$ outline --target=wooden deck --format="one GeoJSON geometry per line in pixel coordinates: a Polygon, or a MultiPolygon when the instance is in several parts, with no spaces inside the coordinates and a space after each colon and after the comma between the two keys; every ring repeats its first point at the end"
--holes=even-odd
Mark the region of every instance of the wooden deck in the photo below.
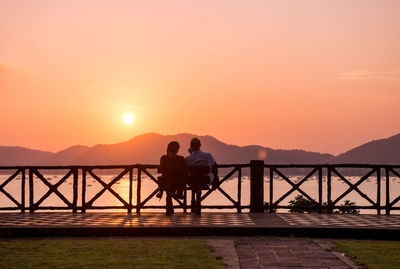
{"type": "Polygon", "coordinates": [[[391,239],[400,240],[400,215],[353,215],[331,214],[304,214],[282,213],[275,214],[263,213],[216,213],[206,212],[199,216],[191,214],[177,213],[171,216],[167,216],[163,213],[147,213],[137,214],[115,213],[97,213],[40,212],[32,214],[28,213],[0,213],[0,237],[32,237],[37,236],[41,237],[86,236],[181,236],[204,235],[233,235],[237,236],[244,235],[249,236],[254,235],[293,236],[331,238],[391,239]]]}

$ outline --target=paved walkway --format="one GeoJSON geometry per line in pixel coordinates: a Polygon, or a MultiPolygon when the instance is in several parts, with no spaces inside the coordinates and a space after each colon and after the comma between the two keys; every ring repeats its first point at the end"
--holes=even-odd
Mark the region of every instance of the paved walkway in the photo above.
{"type": "Polygon", "coordinates": [[[246,269],[267,268],[329,268],[334,269],[355,268],[353,264],[347,262],[342,258],[327,250],[317,243],[308,239],[300,238],[287,238],[279,237],[275,238],[267,237],[265,238],[251,237],[245,238],[236,238],[236,249],[240,264],[240,268],[246,269]]]}

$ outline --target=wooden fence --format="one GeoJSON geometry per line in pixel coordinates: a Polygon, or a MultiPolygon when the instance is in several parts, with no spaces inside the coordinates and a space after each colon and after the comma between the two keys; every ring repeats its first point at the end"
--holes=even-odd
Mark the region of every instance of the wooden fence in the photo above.
{"type": "MultiPolygon", "coordinates": [[[[147,197],[142,197],[142,186],[143,176],[146,176],[158,185],[158,180],[157,175],[158,165],[138,165],[114,165],[92,166],[36,166],[0,167],[0,177],[8,177],[5,181],[0,184],[0,191],[16,206],[4,207],[0,207],[0,210],[7,211],[17,210],[23,213],[27,211],[32,213],[38,210],[72,210],[72,212],[86,212],[87,210],[116,209],[123,209],[130,213],[134,210],[136,213],[140,213],[142,209],[164,209],[166,205],[148,205],[149,201],[160,191],[157,186],[147,197]],[[121,195],[112,188],[114,184],[120,181],[124,176],[128,176],[129,184],[128,190],[129,194],[127,201],[121,195]],[[117,205],[113,204],[109,205],[97,206],[93,204],[107,191],[110,192],[122,205],[117,205]],[[5,190],[5,186],[15,179],[20,179],[20,188],[19,199],[5,190]],[[102,186],[101,190],[94,195],[90,198],[86,190],[90,187],[87,181],[88,175],[102,186]],[[68,178],[72,178],[72,200],[67,199],[66,195],[58,189],[68,178]],[[43,202],[52,194],[54,194],[63,201],[64,206],[42,206],[43,202]],[[36,191],[36,186],[34,177],[42,182],[48,189],[46,193],[38,199],[35,199],[36,191]],[[111,174],[117,170],[121,170],[109,182],[105,182],[99,174],[107,173],[111,174]],[[64,173],[57,183],[53,183],[43,174],[56,174],[64,173]],[[134,179],[136,182],[136,197],[134,202],[133,185],[134,179]],[[26,184],[28,184],[29,196],[28,204],[26,201],[26,184]],[[78,192],[78,186],[80,186],[81,193],[78,192]],[[3,175],[8,172],[12,175],[3,175]]],[[[242,198],[241,200],[242,169],[250,166],[247,164],[224,164],[217,167],[228,171],[225,176],[220,176],[220,180],[218,185],[203,193],[201,197],[202,201],[206,199],[212,192],[217,191],[227,198],[230,204],[218,205],[203,205],[202,208],[226,209],[234,209],[242,213],[242,209],[249,208],[249,205],[242,205],[242,198]],[[237,196],[233,197],[226,192],[223,188],[223,184],[228,180],[233,180],[237,180],[237,196]]],[[[188,202],[187,190],[185,189],[183,202],[172,195],[177,204],[173,207],[182,208],[185,213],[191,206],[188,202]]]]}
{"type": "MultiPolygon", "coordinates": [[[[220,171],[226,171],[226,175],[220,176],[220,183],[210,190],[203,192],[201,198],[202,202],[213,192],[218,192],[227,198],[228,204],[220,205],[202,205],[202,208],[217,209],[235,209],[239,214],[244,209],[248,209],[252,212],[274,212],[278,209],[289,209],[294,207],[282,203],[287,197],[296,191],[312,202],[312,207],[318,211],[332,213],[334,209],[343,208],[338,203],[352,193],[357,192],[369,204],[365,206],[352,206],[356,209],[374,209],[378,215],[383,211],[387,214],[394,210],[400,210],[400,193],[393,194],[395,198],[390,199],[390,177],[400,178],[400,165],[337,164],[266,164],[262,161],[251,161],[247,164],[229,164],[217,165],[220,171]],[[242,194],[243,169],[250,169],[250,195],[250,204],[242,205],[242,194]],[[372,199],[358,188],[362,183],[372,178],[376,181],[376,199],[372,199]],[[319,198],[314,199],[300,187],[312,177],[316,177],[318,181],[316,192],[319,198]],[[333,176],[348,185],[348,189],[337,197],[332,197],[332,180],[333,176]],[[274,183],[278,177],[289,184],[289,188],[286,193],[277,198],[274,183]],[[235,180],[237,184],[237,194],[234,198],[224,190],[224,183],[228,180],[235,180]],[[357,169],[358,173],[363,173],[357,182],[353,183],[348,179],[347,174],[350,169],[357,169]],[[291,168],[305,173],[297,182],[293,182],[289,177],[291,168]],[[323,202],[323,180],[326,180],[326,202],[323,202]],[[264,190],[268,192],[269,201],[264,200],[264,190]],[[385,202],[382,202],[381,190],[384,190],[385,202]],[[264,185],[264,179],[268,179],[269,183],[264,185]],[[384,187],[381,180],[385,181],[384,187]]],[[[15,205],[6,207],[0,207],[0,210],[7,211],[34,212],[38,210],[70,210],[74,212],[84,212],[88,210],[115,209],[122,209],[130,213],[134,212],[140,213],[142,209],[164,209],[166,205],[150,205],[149,201],[159,192],[158,186],[146,197],[142,197],[142,186],[143,174],[158,185],[157,170],[159,165],[143,165],[137,164],[133,165],[72,166],[20,166],[0,167],[0,177],[7,177],[0,185],[0,192],[15,205]],[[114,205],[97,206],[93,203],[100,198],[106,191],[110,192],[114,197],[120,201],[121,205],[114,205]],[[125,177],[129,178],[128,199],[121,198],[123,197],[111,187],[125,177]],[[87,181],[88,175],[102,186],[101,190],[89,198],[86,190],[90,187],[87,181]],[[72,177],[72,200],[67,199],[59,189],[60,185],[72,177]],[[6,191],[5,186],[18,178],[20,182],[20,192],[17,196],[6,191]],[[36,192],[34,177],[41,181],[48,189],[46,193],[38,199],[35,199],[36,192]],[[63,206],[44,206],[43,203],[51,194],[55,194],[63,202],[63,206]],[[109,182],[105,182],[99,175],[99,171],[110,173],[116,170],[120,171],[109,182]],[[63,172],[63,176],[55,183],[50,182],[43,174],[48,173],[60,173],[63,172]],[[136,180],[136,197],[133,193],[134,189],[133,184],[136,180]],[[26,195],[27,188],[30,192],[26,195]]],[[[182,208],[185,213],[189,208],[187,191],[185,190],[183,202],[174,196],[175,208],[182,208]]]]}

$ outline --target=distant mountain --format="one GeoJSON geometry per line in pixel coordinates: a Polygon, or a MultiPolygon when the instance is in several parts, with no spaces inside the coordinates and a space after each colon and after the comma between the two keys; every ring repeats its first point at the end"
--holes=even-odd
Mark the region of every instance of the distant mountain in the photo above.
{"type": "MultiPolygon", "coordinates": [[[[0,150],[0,165],[24,164],[29,165],[86,165],[119,164],[133,164],[137,163],[146,164],[155,164],[159,162],[160,156],[165,154],[167,145],[170,141],[175,140],[179,142],[181,146],[179,154],[186,156],[190,141],[196,135],[190,134],[164,135],[153,133],[149,133],[134,137],[130,140],[121,143],[105,145],[101,144],[92,147],[80,146],[74,146],[56,153],[47,152],[44,154],[40,151],[24,149],[32,153],[29,156],[22,153],[0,150]],[[12,158],[8,157],[11,153],[12,158]]],[[[328,154],[323,154],[298,150],[276,150],[255,145],[242,147],[234,145],[229,145],[218,140],[211,136],[198,136],[203,144],[202,149],[212,153],[218,163],[247,163],[251,160],[256,159],[260,159],[270,163],[325,163],[330,161],[335,156],[328,154]]]]}
{"type": "Polygon", "coordinates": [[[52,166],[50,165],[65,165],[76,164],[76,160],[80,158],[84,153],[90,149],[90,147],[78,145],[77,146],[73,146],[66,149],[53,154],[47,158],[40,161],[39,164],[52,166]]]}
{"type": "MultiPolygon", "coordinates": [[[[35,150],[19,147],[0,147],[0,165],[94,165],[117,164],[155,164],[159,162],[160,156],[165,155],[167,144],[174,139],[179,142],[181,146],[179,154],[186,156],[190,141],[195,135],[191,134],[163,135],[152,133],[137,136],[127,141],[114,144],[100,144],[92,147],[82,146],[74,146],[56,153],[35,150]]],[[[219,164],[247,163],[251,160],[260,159],[267,163],[298,164],[343,163],[395,164],[400,164],[400,134],[389,138],[373,141],[360,146],[337,156],[301,150],[289,150],[275,149],[254,145],[244,146],[230,145],[222,142],[211,136],[198,136],[203,144],[202,149],[212,153],[219,164]]]]}
{"type": "Polygon", "coordinates": [[[0,146],[0,165],[5,166],[31,165],[37,165],[42,161],[54,155],[54,153],[50,152],[43,151],[30,149],[21,147],[16,147],[0,146]]]}
{"type": "Polygon", "coordinates": [[[400,134],[396,135],[385,139],[375,140],[359,146],[335,157],[331,162],[338,163],[351,163],[380,164],[400,164],[400,134]]]}

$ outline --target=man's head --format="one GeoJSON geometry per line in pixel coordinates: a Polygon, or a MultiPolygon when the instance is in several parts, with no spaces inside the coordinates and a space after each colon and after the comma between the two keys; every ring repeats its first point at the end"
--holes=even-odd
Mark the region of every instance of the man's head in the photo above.
{"type": "Polygon", "coordinates": [[[192,138],[190,144],[190,149],[192,152],[195,151],[199,150],[201,146],[201,143],[199,139],[195,137],[196,138],[192,138]]]}

